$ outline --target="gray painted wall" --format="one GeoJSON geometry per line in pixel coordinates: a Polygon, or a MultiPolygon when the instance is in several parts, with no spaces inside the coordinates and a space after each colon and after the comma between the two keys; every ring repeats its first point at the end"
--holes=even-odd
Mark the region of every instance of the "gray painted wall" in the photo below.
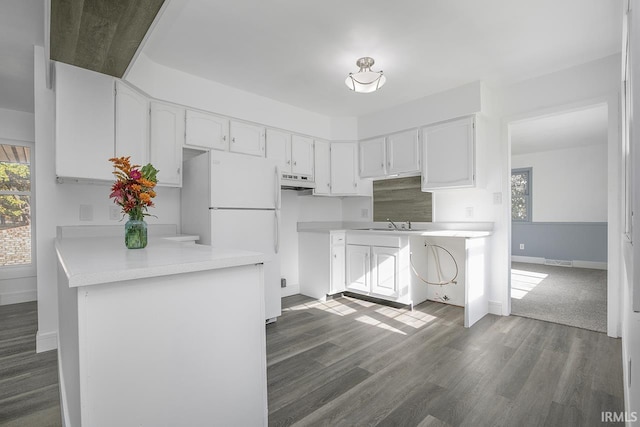
{"type": "Polygon", "coordinates": [[[602,262],[607,262],[607,223],[599,222],[538,222],[524,223],[512,222],[512,255],[519,256],[539,257],[557,260],[572,260],[602,262]],[[525,244],[525,250],[519,249],[521,243],[525,244]]]}

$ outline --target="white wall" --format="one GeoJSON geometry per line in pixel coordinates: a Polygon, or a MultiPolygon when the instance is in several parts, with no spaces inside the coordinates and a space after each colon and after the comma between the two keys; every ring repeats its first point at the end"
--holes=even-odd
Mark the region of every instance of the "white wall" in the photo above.
{"type": "Polygon", "coordinates": [[[537,222],[607,222],[607,144],[600,144],[541,152],[513,155],[511,161],[511,169],[532,167],[532,221],[537,222]]]}
{"type": "MultiPolygon", "coordinates": [[[[35,101],[35,154],[36,176],[36,204],[35,221],[37,232],[37,268],[38,318],[37,351],[46,351],[57,347],[57,299],[56,282],[57,260],[54,247],[57,225],[117,225],[118,221],[109,220],[108,213],[112,203],[108,197],[110,192],[108,185],[68,184],[57,184],[55,178],[54,147],[54,132],[55,96],[53,91],[46,88],[44,68],[44,50],[40,47],[35,47],[34,54],[35,66],[34,79],[35,101]],[[81,204],[93,206],[93,221],[79,221],[79,209],[81,204]]],[[[148,223],[179,224],[180,189],[158,188],[158,194],[154,202],[157,207],[150,210],[158,218],[148,217],[148,223]]]]}
{"type": "MultiPolygon", "coordinates": [[[[37,296],[36,291],[36,280],[35,265],[27,267],[13,267],[5,269],[0,268],[0,305],[11,304],[36,300],[37,296]]],[[[34,115],[30,113],[5,109],[0,109],[0,144],[11,144],[16,141],[27,142],[34,142],[34,115]]],[[[32,244],[35,244],[35,226],[32,227],[32,244]]],[[[34,265],[36,260],[32,259],[34,265]]]]}
{"type": "Polygon", "coordinates": [[[155,98],[239,119],[254,122],[273,127],[329,140],[332,139],[332,125],[335,135],[350,136],[349,132],[344,130],[344,121],[332,122],[329,117],[308,111],[264,97],[227,86],[152,62],[146,55],[140,54],[125,79],[155,98]]]}

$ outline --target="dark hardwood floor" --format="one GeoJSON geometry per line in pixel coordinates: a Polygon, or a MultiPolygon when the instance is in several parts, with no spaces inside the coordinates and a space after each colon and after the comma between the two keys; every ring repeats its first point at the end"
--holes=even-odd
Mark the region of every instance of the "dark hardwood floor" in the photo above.
{"type": "Polygon", "coordinates": [[[283,299],[283,317],[267,327],[269,426],[530,426],[601,426],[601,411],[623,411],[621,342],[601,333],[520,317],[503,317],[488,315],[470,329],[463,329],[463,309],[430,301],[417,306],[413,312],[342,297],[323,303],[298,295],[283,299]]]}
{"type": "Polygon", "coordinates": [[[37,329],[37,306],[34,302],[0,306],[0,426],[41,427],[61,426],[57,366],[57,351],[51,351],[35,354],[35,336],[37,329]]]}
{"type": "MultiPolygon", "coordinates": [[[[276,323],[267,326],[269,425],[274,426],[496,426],[600,426],[601,411],[623,412],[621,342],[596,332],[519,317],[487,316],[470,329],[463,329],[461,308],[430,302],[417,306],[413,312],[344,297],[323,303],[298,295],[283,299],[283,315],[276,323]]],[[[60,418],[56,351],[35,354],[36,303],[0,306],[0,426],[44,427],[61,425],[60,418]]]]}

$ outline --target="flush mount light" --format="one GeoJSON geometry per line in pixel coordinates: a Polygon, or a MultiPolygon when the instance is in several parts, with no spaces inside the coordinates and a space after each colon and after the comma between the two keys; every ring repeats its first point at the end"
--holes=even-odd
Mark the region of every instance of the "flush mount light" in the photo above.
{"type": "Polygon", "coordinates": [[[386,79],[382,71],[376,72],[372,71],[370,67],[374,65],[374,59],[369,57],[364,57],[357,60],[356,65],[361,69],[356,73],[349,73],[348,77],[346,78],[345,83],[349,89],[355,91],[355,92],[366,93],[374,92],[385,84],[386,79]]]}

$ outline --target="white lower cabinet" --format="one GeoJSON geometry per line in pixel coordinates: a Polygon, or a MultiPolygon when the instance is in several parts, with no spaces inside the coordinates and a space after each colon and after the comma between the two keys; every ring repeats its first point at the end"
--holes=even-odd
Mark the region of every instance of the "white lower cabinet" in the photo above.
{"type": "Polygon", "coordinates": [[[346,290],[354,293],[409,305],[414,305],[427,300],[426,288],[412,285],[410,266],[410,252],[409,239],[406,235],[398,236],[392,236],[369,232],[347,231],[346,236],[346,290]]]}
{"type": "Polygon", "coordinates": [[[347,264],[346,268],[347,282],[346,288],[350,291],[365,293],[370,293],[370,269],[371,265],[370,260],[370,246],[364,246],[354,245],[348,244],[346,250],[347,264]]]}
{"type": "Polygon", "coordinates": [[[345,292],[345,258],[346,238],[344,230],[333,230],[329,232],[298,232],[300,294],[325,301],[327,295],[345,292]]]}
{"type": "Polygon", "coordinates": [[[372,259],[371,268],[371,292],[375,294],[393,298],[397,298],[399,295],[398,280],[399,282],[399,272],[398,272],[400,252],[397,248],[377,247],[371,247],[371,254],[372,259]]]}

